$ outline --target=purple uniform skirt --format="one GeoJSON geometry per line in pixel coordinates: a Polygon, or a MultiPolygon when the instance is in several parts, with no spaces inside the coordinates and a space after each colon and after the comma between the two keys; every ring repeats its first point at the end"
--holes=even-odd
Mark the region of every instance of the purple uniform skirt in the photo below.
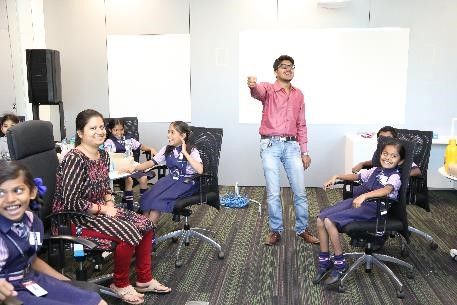
{"type": "Polygon", "coordinates": [[[44,296],[37,297],[24,288],[22,288],[20,283],[13,282],[13,284],[18,293],[17,298],[25,304],[42,305],[79,305],[83,304],[88,305],[96,305],[101,301],[101,297],[97,293],[75,287],[70,284],[47,275],[33,271],[25,278],[32,280],[37,283],[49,293],[44,296]]]}
{"type": "Polygon", "coordinates": [[[158,180],[158,181],[153,187],[143,194],[140,200],[140,207],[141,211],[146,212],[152,210],[171,213],[173,209],[175,201],[181,198],[190,196],[196,193],[199,189],[198,184],[193,180],[189,183],[185,183],[183,177],[178,180],[174,180],[170,174],[158,180]]]}
{"type": "Polygon", "coordinates": [[[376,219],[377,208],[377,204],[374,202],[363,202],[359,208],[352,207],[353,198],[349,198],[339,202],[334,205],[322,210],[318,217],[323,221],[326,217],[330,220],[340,229],[349,223],[357,221],[371,221],[376,219]]]}

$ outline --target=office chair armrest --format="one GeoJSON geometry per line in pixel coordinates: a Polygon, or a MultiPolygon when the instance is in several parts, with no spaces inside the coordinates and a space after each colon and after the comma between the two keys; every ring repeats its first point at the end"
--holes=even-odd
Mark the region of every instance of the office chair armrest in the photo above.
{"type": "Polygon", "coordinates": [[[51,219],[56,218],[60,216],[75,216],[90,217],[94,217],[93,215],[86,213],[79,212],[73,211],[63,211],[65,212],[61,212],[53,213],[45,217],[45,219],[51,219]]]}
{"type": "Polygon", "coordinates": [[[353,188],[356,186],[361,186],[361,181],[340,180],[338,180],[334,183],[337,184],[342,184],[343,186],[342,193],[343,191],[343,199],[353,198],[353,188]]]}
{"type": "Polygon", "coordinates": [[[72,236],[68,235],[58,235],[56,236],[48,236],[44,238],[45,241],[56,240],[61,240],[68,241],[74,244],[81,244],[91,250],[96,248],[97,246],[98,245],[89,240],[79,237],[72,236]]]}
{"type": "Polygon", "coordinates": [[[399,204],[398,200],[387,197],[374,197],[366,200],[365,202],[376,202],[377,206],[376,219],[376,229],[375,234],[381,236],[379,235],[383,235],[386,233],[387,217],[388,211],[391,205],[394,204],[399,204]]]}
{"type": "Polygon", "coordinates": [[[150,151],[143,151],[142,153],[144,154],[147,161],[151,160],[152,159],[152,155],[150,151]]]}

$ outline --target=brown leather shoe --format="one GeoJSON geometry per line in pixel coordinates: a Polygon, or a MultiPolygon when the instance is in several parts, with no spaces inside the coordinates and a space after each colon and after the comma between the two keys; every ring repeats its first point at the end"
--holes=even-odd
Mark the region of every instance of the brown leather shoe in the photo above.
{"type": "Polygon", "coordinates": [[[305,241],[305,242],[313,244],[318,244],[320,243],[319,239],[312,235],[308,228],[306,230],[301,233],[297,235],[305,241]]]}
{"type": "Polygon", "coordinates": [[[281,238],[280,233],[272,231],[270,231],[265,241],[265,245],[273,246],[277,244],[281,238]]]}

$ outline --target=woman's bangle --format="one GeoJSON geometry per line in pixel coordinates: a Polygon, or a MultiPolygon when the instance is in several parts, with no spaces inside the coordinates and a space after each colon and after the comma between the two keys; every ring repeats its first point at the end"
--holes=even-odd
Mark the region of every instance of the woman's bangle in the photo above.
{"type": "Polygon", "coordinates": [[[99,204],[97,204],[97,210],[94,215],[96,215],[96,216],[100,214],[101,210],[101,205],[99,204]]]}

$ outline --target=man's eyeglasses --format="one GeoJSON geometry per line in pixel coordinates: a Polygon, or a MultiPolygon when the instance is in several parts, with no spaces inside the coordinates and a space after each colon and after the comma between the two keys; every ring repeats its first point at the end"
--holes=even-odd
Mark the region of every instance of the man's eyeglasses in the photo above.
{"type": "Polygon", "coordinates": [[[288,69],[293,70],[295,69],[295,65],[281,64],[277,67],[283,69],[288,69]]]}

